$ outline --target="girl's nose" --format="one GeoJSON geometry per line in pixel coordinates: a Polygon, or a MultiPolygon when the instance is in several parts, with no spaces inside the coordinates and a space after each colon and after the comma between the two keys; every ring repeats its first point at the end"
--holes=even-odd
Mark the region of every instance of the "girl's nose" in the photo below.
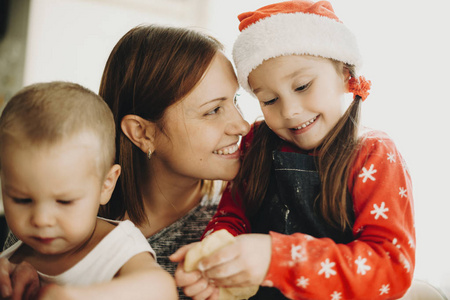
{"type": "Polygon", "coordinates": [[[299,102],[298,99],[292,98],[285,98],[281,100],[281,102],[280,115],[285,119],[291,119],[295,117],[303,112],[303,108],[299,102]]]}

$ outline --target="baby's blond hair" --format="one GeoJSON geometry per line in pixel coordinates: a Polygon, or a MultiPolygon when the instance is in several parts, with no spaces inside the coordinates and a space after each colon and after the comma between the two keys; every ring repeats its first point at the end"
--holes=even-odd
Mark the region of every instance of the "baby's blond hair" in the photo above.
{"type": "Polygon", "coordinates": [[[38,83],[25,87],[12,97],[5,107],[0,118],[0,157],[6,144],[14,138],[20,136],[21,141],[33,146],[53,145],[66,139],[82,133],[89,133],[98,139],[101,151],[96,156],[100,169],[101,175],[104,176],[114,162],[115,154],[115,126],[112,112],[102,98],[90,90],[77,84],[68,82],[55,81],[46,83],[38,83]]]}

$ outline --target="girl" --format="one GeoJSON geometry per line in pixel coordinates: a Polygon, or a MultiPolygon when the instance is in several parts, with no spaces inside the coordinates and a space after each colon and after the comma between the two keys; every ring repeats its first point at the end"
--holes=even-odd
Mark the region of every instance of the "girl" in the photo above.
{"type": "MultiPolygon", "coordinates": [[[[370,83],[355,74],[362,62],[353,34],[338,20],[329,2],[289,1],[266,6],[239,16],[241,33],[234,45],[233,54],[241,85],[259,100],[265,120],[254,125],[241,144],[244,155],[242,166],[231,188],[225,191],[217,212],[207,228],[206,234],[224,228],[235,235],[252,232],[257,234],[245,234],[237,237],[238,242],[223,248],[200,263],[199,267],[209,280],[220,286],[262,285],[255,299],[396,299],[403,295],[411,284],[415,260],[415,237],[411,180],[403,160],[391,139],[383,132],[366,129],[359,125],[360,104],[367,98],[370,83]],[[343,111],[345,92],[353,92],[354,98],[348,109],[343,111]]],[[[195,299],[205,299],[198,284],[184,280],[184,273],[178,272],[178,282],[184,281],[185,289],[195,299]]],[[[186,248],[179,251],[175,256],[182,256],[186,248]]]]}

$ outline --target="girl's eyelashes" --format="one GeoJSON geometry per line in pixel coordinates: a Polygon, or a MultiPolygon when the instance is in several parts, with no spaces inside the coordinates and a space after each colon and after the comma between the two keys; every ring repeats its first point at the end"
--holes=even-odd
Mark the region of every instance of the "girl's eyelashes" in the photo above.
{"type": "Polygon", "coordinates": [[[308,84],[303,85],[296,88],[295,91],[303,91],[307,89],[310,85],[312,83],[308,83],[308,84]]]}
{"type": "Polygon", "coordinates": [[[262,101],[263,105],[266,106],[274,104],[278,99],[278,97],[267,101],[262,101]]]}

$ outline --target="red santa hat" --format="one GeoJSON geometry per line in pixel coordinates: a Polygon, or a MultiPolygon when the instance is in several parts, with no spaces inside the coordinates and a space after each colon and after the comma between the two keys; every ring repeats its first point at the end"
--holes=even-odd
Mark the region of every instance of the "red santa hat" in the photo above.
{"type": "Polygon", "coordinates": [[[233,57],[237,71],[240,85],[246,90],[252,92],[248,83],[248,74],[265,60],[275,57],[286,55],[310,55],[333,59],[352,65],[357,69],[362,65],[362,60],[355,37],[351,31],[338,19],[330,3],[326,1],[315,2],[304,0],[293,0],[265,6],[255,11],[243,13],[238,16],[240,23],[239,28],[241,32],[234,44],[233,51],[233,57]]]}

